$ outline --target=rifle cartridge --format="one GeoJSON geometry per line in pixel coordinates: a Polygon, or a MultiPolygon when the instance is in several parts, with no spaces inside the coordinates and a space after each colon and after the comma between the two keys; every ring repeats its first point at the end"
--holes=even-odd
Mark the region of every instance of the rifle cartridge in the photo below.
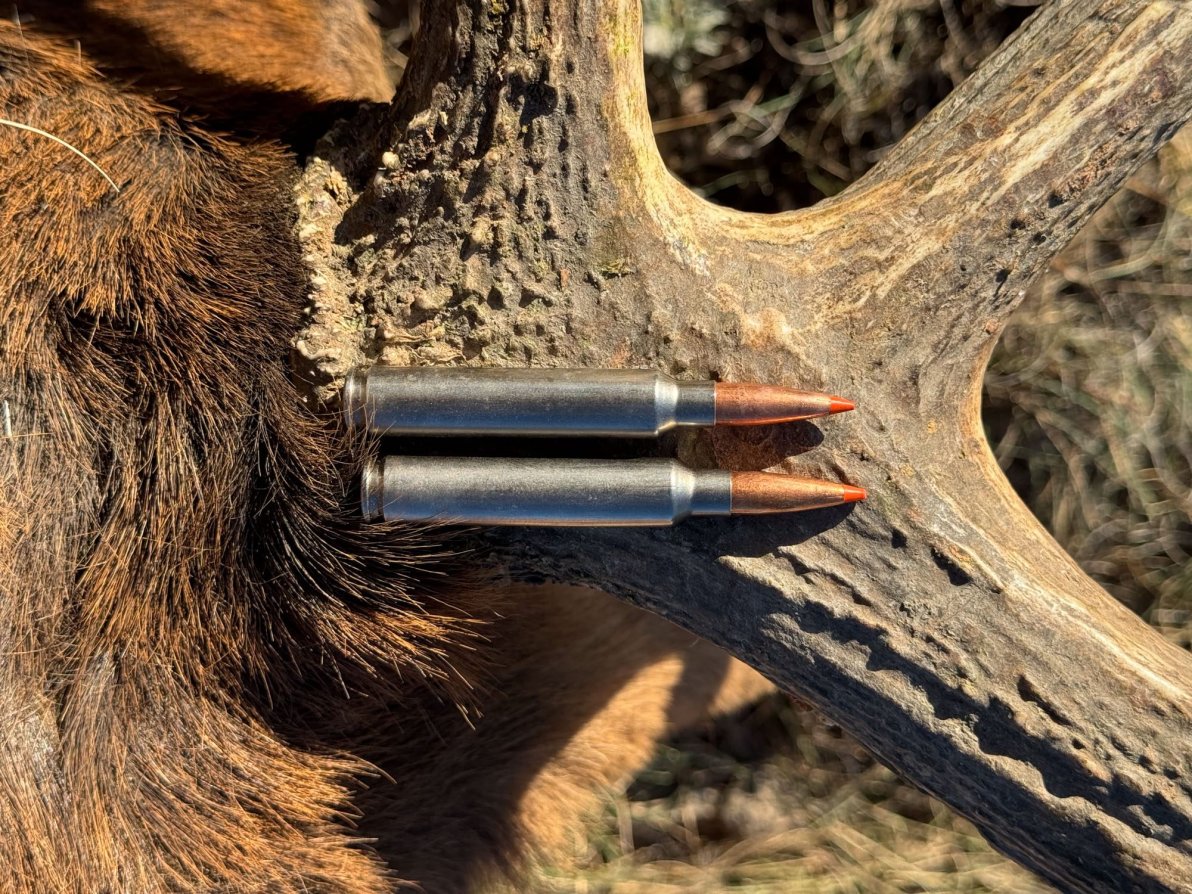
{"type": "Polygon", "coordinates": [[[390,456],[366,466],[361,483],[362,510],[366,518],[494,526],[667,526],[690,516],[748,514],[797,511],[832,506],[865,498],[865,490],[847,485],[769,473],[733,473],[721,470],[692,470],[671,459],[612,460],[390,456]]]}
{"type": "Polygon", "coordinates": [[[839,397],[777,386],[684,381],[650,370],[472,368],[379,366],[350,374],[343,391],[343,410],[349,426],[366,426],[377,433],[411,435],[507,435],[653,437],[676,426],[751,425],[804,419],[852,409],[852,403],[839,397]]]}

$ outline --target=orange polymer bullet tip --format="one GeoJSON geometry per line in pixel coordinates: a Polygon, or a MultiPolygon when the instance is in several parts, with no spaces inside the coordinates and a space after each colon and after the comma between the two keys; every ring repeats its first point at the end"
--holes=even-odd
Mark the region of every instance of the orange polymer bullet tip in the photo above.
{"type": "Polygon", "coordinates": [[[860,487],[849,485],[842,485],[842,496],[843,502],[855,502],[867,499],[867,493],[865,489],[860,487]]]}
{"type": "Polygon", "coordinates": [[[855,409],[855,403],[845,398],[837,396],[830,396],[829,400],[830,412],[833,414],[843,412],[851,411],[855,409]]]}

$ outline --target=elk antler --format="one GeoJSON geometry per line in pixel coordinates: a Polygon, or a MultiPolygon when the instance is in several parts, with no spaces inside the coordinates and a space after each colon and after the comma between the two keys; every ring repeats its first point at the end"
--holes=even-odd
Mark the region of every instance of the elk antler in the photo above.
{"type": "Polygon", "coordinates": [[[665,172],[650,131],[643,84],[639,13],[635,0],[461,0],[429,7],[407,80],[392,111],[343,132],[310,167],[300,196],[310,257],[317,267],[315,320],[300,349],[331,382],[360,359],[493,365],[636,366],[829,390],[857,398],[858,412],[822,422],[820,437],[811,425],[687,437],[678,446],[684,459],[742,469],[776,466],[841,479],[870,489],[867,504],[791,517],[688,523],[674,530],[506,531],[493,537],[517,573],[596,583],[714,641],[819,707],[902,774],[975,821],[998,848],[1068,890],[1168,891],[1192,880],[1192,661],[1107,596],[1078,569],[1014,496],[989,452],[978,418],[982,370],[999,332],[1031,280],[1089,216],[1192,112],[1192,9],[1174,0],[1056,0],[1040,11],[870,174],[838,198],[797,213],[761,217],[712,207],[665,172]]]}

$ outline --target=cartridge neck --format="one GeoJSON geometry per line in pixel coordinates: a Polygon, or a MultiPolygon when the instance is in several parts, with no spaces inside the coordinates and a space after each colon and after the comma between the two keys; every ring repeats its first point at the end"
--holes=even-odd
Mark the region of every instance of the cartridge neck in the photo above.
{"type": "Polygon", "coordinates": [[[675,485],[676,500],[675,522],[691,515],[728,515],[732,514],[733,494],[732,473],[716,468],[709,470],[692,470],[675,463],[673,467],[678,479],[675,485]]]}
{"type": "Polygon", "coordinates": [[[674,419],[675,425],[694,426],[712,426],[716,420],[716,400],[715,383],[706,381],[678,381],[671,379],[675,387],[674,419]]]}

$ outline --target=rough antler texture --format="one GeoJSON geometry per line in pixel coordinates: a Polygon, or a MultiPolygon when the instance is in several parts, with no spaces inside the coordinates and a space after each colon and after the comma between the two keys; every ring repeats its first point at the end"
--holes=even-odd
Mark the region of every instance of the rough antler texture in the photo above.
{"type": "Polygon", "coordinates": [[[493,535],[517,574],[596,583],[720,644],[820,707],[900,772],[977,822],[999,848],[1067,890],[1160,892],[1192,880],[1192,660],[1156,636],[1085,577],[1026,511],[997,469],[980,429],[981,371],[1000,330],[1030,281],[1085,220],[1192,113],[1192,10],[1177,2],[1057,0],[1044,8],[872,173],[842,196],[802,212],[768,217],[731,212],[703,203],[666,173],[653,144],[645,105],[636,3],[463,0],[431,6],[407,81],[391,112],[345,129],[310,166],[300,194],[308,259],[316,264],[314,316],[299,349],[325,397],[348,367],[362,361],[563,366],[647,366],[681,374],[777,382],[843,393],[858,400],[858,412],[821,423],[683,438],[678,453],[690,462],[742,469],[779,468],[848,480],[871,490],[866,505],[791,517],[691,523],[665,531],[527,531],[493,535]]]}

